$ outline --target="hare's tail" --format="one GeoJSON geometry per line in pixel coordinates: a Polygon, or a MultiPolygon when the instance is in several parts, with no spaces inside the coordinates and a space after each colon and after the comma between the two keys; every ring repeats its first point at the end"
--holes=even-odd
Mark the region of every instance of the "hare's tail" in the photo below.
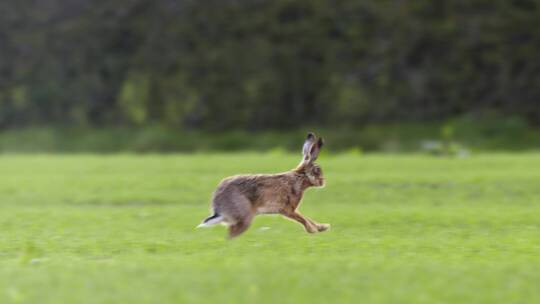
{"type": "Polygon", "coordinates": [[[204,221],[195,228],[208,227],[221,223],[224,219],[222,216],[216,213],[214,213],[214,214],[204,220],[202,220],[204,221]]]}

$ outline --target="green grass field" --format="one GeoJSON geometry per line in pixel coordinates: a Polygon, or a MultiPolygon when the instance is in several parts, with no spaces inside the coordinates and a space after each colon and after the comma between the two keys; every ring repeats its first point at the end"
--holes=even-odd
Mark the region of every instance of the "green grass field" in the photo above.
{"type": "Polygon", "coordinates": [[[232,241],[225,241],[226,228],[193,229],[208,213],[210,195],[220,179],[236,173],[280,172],[296,165],[301,155],[237,154],[146,156],[37,155],[29,156],[5,155],[0,157],[0,303],[367,303],[540,303],[540,154],[515,154],[475,155],[465,159],[421,156],[384,156],[322,155],[319,160],[327,179],[327,188],[307,190],[300,211],[316,220],[333,224],[331,231],[313,235],[306,234],[300,225],[276,216],[258,216],[248,233],[232,241]]]}

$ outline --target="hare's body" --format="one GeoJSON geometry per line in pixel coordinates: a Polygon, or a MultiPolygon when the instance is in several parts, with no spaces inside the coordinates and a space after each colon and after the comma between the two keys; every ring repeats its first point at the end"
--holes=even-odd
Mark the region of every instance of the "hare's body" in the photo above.
{"type": "Polygon", "coordinates": [[[301,201],[305,189],[312,186],[322,186],[324,181],[320,167],[313,163],[322,144],[322,140],[315,142],[314,136],[310,133],[306,142],[309,146],[308,153],[304,145],[304,154],[308,155],[296,169],[284,173],[272,174],[237,175],[226,178],[219,184],[213,195],[212,204],[213,215],[203,221],[200,226],[208,226],[223,223],[230,227],[229,237],[234,237],[246,231],[254,217],[259,214],[280,214],[302,223],[307,231],[311,233],[327,230],[329,225],[316,223],[298,213],[297,209],[301,201]]]}
{"type": "MultiPolygon", "coordinates": [[[[214,194],[213,203],[213,208],[216,213],[225,215],[232,205],[235,206],[247,202],[249,203],[246,208],[250,213],[261,214],[275,214],[280,213],[285,209],[296,209],[302,197],[303,192],[307,185],[293,173],[286,173],[267,175],[242,175],[234,176],[224,179],[220,184],[214,194]]],[[[239,206],[232,210],[241,209],[245,209],[239,206]]]]}

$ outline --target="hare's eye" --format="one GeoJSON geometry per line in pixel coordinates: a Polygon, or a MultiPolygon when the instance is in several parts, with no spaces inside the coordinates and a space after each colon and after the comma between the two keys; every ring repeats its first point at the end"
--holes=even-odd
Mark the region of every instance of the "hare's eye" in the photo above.
{"type": "Polygon", "coordinates": [[[320,173],[320,169],[318,167],[314,167],[313,169],[313,173],[317,175],[321,174],[320,173]]]}

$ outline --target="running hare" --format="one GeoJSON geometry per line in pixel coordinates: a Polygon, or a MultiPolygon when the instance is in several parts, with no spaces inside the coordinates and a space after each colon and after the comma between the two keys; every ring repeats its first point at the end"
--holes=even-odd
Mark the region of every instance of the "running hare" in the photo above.
{"type": "Polygon", "coordinates": [[[212,205],[213,215],[205,219],[198,227],[205,227],[222,223],[229,226],[229,238],[234,238],[247,230],[255,216],[259,214],[280,214],[302,224],[307,232],[312,233],[325,231],[330,228],[330,224],[320,224],[304,216],[297,211],[304,192],[308,187],[324,187],[324,180],[321,168],[315,162],[323,145],[323,138],[318,138],[312,133],[308,133],[307,137],[303,146],[303,159],[296,168],[284,173],[274,174],[239,175],[226,178],[221,182],[213,194],[212,205]]]}

